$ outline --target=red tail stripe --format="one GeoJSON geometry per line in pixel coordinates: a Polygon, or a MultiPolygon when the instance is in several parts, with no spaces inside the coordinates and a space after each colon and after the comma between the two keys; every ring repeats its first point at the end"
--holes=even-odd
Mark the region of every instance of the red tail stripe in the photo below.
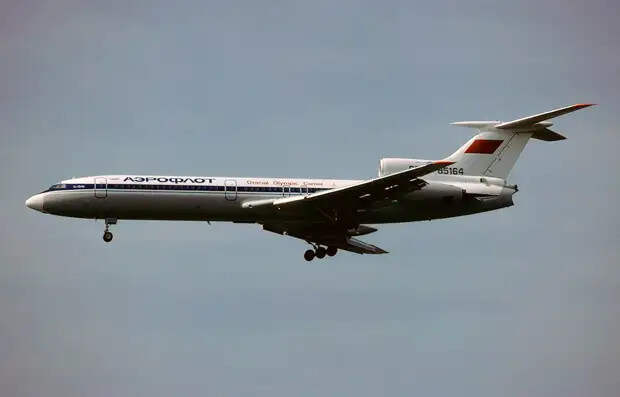
{"type": "Polygon", "coordinates": [[[494,153],[504,140],[477,139],[466,149],[465,153],[486,154],[490,154],[494,153]]]}

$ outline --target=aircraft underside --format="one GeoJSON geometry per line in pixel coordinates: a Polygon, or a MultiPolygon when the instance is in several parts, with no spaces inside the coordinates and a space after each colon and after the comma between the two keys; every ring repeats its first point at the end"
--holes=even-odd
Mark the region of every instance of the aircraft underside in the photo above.
{"type": "Polygon", "coordinates": [[[256,223],[262,225],[264,230],[301,239],[313,245],[312,253],[306,252],[305,258],[332,256],[340,249],[361,253],[386,253],[387,251],[354,238],[378,230],[365,225],[427,220],[461,216],[511,206],[513,190],[507,190],[505,194],[489,197],[446,193],[441,196],[434,194],[421,195],[417,193],[402,195],[397,199],[389,198],[364,207],[323,208],[319,205],[302,211],[290,210],[269,211],[262,208],[243,208],[243,202],[273,199],[273,195],[244,195],[237,193],[232,200],[223,193],[186,193],[111,191],[96,196],[93,189],[68,192],[48,192],[42,209],[47,213],[63,216],[105,220],[104,241],[111,242],[113,235],[108,228],[119,220],[219,221],[242,223],[256,223]]]}

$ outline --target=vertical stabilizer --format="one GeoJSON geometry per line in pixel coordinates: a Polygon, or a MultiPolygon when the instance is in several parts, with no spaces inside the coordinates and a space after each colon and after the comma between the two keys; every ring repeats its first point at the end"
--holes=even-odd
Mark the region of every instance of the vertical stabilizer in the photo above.
{"type": "Polygon", "coordinates": [[[552,123],[544,121],[552,118],[587,107],[593,104],[577,104],[507,122],[495,121],[465,121],[451,124],[478,129],[479,133],[445,160],[456,162],[453,166],[463,170],[463,175],[476,175],[494,177],[506,179],[524,148],[530,138],[548,141],[553,141],[565,139],[565,137],[549,129],[552,123]]]}
{"type": "Polygon", "coordinates": [[[501,178],[506,179],[532,134],[533,133],[519,133],[504,131],[482,131],[471,139],[454,153],[446,159],[449,161],[455,161],[453,167],[462,168],[464,175],[477,175],[501,178]]]}

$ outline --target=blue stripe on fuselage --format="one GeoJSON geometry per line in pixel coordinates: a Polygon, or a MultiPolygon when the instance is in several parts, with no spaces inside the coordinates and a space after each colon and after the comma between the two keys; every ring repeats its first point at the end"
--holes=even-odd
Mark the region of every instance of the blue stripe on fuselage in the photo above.
{"type": "MultiPolygon", "coordinates": [[[[54,186],[43,192],[75,190],[80,191],[97,189],[115,191],[142,191],[146,190],[151,191],[215,191],[223,192],[226,190],[230,192],[266,193],[277,194],[287,193],[294,194],[306,193],[306,190],[298,187],[285,187],[239,186],[207,185],[178,185],[142,184],[106,184],[68,184],[62,184],[54,186]]],[[[316,193],[314,192],[330,189],[324,188],[308,188],[307,193],[316,193]]]]}

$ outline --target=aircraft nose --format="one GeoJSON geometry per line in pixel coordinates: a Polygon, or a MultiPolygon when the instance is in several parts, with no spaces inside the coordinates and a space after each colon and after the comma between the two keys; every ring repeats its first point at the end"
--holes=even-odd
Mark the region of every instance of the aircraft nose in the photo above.
{"type": "Polygon", "coordinates": [[[44,201],[44,195],[42,194],[37,194],[33,196],[26,200],[25,205],[29,208],[42,212],[44,211],[43,207],[44,201]]]}

